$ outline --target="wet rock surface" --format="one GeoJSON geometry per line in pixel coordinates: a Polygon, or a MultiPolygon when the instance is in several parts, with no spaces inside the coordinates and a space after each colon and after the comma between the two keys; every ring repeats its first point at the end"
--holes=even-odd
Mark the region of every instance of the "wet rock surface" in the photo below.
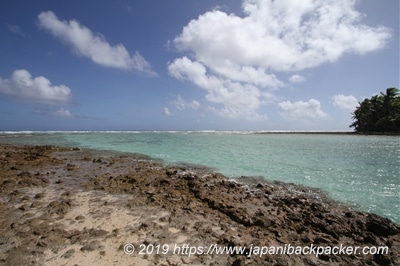
{"type": "Polygon", "coordinates": [[[386,218],[357,211],[331,201],[321,192],[309,188],[282,183],[267,183],[261,180],[243,177],[237,180],[229,180],[220,174],[187,166],[173,166],[163,164],[142,156],[48,146],[24,146],[0,145],[0,265],[204,265],[400,265],[400,227],[386,218]],[[388,254],[322,254],[318,257],[314,254],[275,254],[257,255],[255,247],[300,246],[316,245],[326,247],[331,246],[388,247],[388,254]],[[244,254],[185,254],[182,248],[185,244],[194,247],[246,247],[244,254]],[[131,242],[137,250],[134,254],[126,255],[123,246],[131,242]],[[138,255],[141,245],[150,249],[138,255]],[[174,253],[177,247],[181,248],[181,254],[174,253]],[[167,254],[162,253],[162,247],[169,250],[167,254]]]}

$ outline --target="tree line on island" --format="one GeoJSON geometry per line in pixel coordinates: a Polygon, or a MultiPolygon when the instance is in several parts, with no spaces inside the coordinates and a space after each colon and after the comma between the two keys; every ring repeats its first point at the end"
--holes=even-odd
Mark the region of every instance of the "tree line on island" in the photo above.
{"type": "Polygon", "coordinates": [[[387,88],[386,93],[382,93],[365,99],[358,105],[353,113],[352,112],[354,122],[349,126],[354,128],[355,132],[362,133],[400,133],[400,102],[399,89],[395,88],[387,88]]]}

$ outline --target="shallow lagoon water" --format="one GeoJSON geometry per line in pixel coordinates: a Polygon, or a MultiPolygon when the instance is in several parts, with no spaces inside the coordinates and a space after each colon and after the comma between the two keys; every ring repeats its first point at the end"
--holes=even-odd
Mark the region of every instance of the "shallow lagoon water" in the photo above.
{"type": "Polygon", "coordinates": [[[260,176],[269,181],[278,180],[318,188],[328,193],[331,198],[362,210],[379,214],[400,223],[400,138],[389,136],[368,136],[333,134],[253,134],[253,132],[138,132],[134,131],[126,132],[21,132],[3,132],[0,138],[0,143],[20,143],[37,145],[48,144],[64,146],[75,146],[95,149],[137,153],[141,153],[164,161],[168,163],[183,163],[203,165],[211,168],[233,179],[242,176],[260,176]]]}

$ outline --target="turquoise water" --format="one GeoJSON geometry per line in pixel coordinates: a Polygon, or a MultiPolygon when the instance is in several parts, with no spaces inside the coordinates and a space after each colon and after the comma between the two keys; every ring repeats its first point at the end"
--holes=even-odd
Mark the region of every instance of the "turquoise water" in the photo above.
{"type": "Polygon", "coordinates": [[[277,180],[319,188],[327,192],[330,197],[364,211],[372,212],[389,218],[400,224],[400,137],[375,136],[300,134],[252,134],[248,132],[73,132],[34,133],[28,132],[21,134],[10,133],[0,136],[1,143],[49,144],[70,146],[138,153],[142,153],[169,163],[183,163],[198,164],[210,167],[232,178],[243,176],[261,176],[267,180],[277,180]]]}

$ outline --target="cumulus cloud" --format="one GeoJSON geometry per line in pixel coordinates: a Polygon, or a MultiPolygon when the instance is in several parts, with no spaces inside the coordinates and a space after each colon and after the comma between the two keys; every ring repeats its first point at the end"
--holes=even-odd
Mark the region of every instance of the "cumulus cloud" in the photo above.
{"type": "Polygon", "coordinates": [[[200,108],[200,103],[197,101],[196,100],[188,101],[182,98],[181,95],[177,95],[176,99],[170,102],[179,110],[184,110],[188,108],[192,109],[196,109],[200,108]]]}
{"type": "Polygon", "coordinates": [[[338,108],[342,110],[350,111],[354,111],[357,105],[358,105],[358,101],[354,96],[350,95],[346,96],[342,94],[340,95],[336,95],[332,97],[333,101],[333,105],[338,108]]]}
{"type": "Polygon", "coordinates": [[[261,119],[262,117],[255,112],[261,104],[263,93],[254,85],[222,78],[217,75],[208,74],[205,66],[196,61],[191,61],[188,57],[183,57],[176,60],[168,66],[169,73],[178,79],[183,80],[189,80],[207,92],[206,99],[210,102],[223,106],[218,108],[212,106],[211,110],[224,117],[231,118],[261,119]]]}
{"type": "Polygon", "coordinates": [[[50,81],[46,78],[42,76],[34,77],[26,70],[22,69],[18,70],[15,70],[9,79],[2,79],[0,76],[0,93],[12,96],[18,99],[26,101],[55,105],[64,105],[70,103],[72,97],[72,93],[70,88],[64,85],[52,85],[50,81]]]}
{"type": "Polygon", "coordinates": [[[295,83],[300,83],[305,81],[306,80],[305,77],[304,77],[300,75],[294,74],[296,75],[292,75],[289,79],[290,82],[295,83]]]}
{"type": "Polygon", "coordinates": [[[174,115],[170,112],[169,108],[165,107],[167,108],[163,108],[162,114],[163,114],[167,116],[171,116],[174,115]]]}
{"type": "Polygon", "coordinates": [[[355,0],[310,0],[300,1],[282,0],[278,1],[262,0],[245,0],[242,5],[246,16],[242,18],[233,14],[227,14],[218,10],[210,11],[191,21],[174,41],[177,47],[182,51],[192,52],[197,59],[217,72],[228,71],[226,67],[235,66],[245,66],[260,67],[273,70],[299,70],[320,65],[326,62],[334,61],[346,53],[366,53],[383,47],[385,43],[391,35],[389,29],[382,27],[370,27],[359,23],[363,15],[355,10],[355,0]]]}
{"type": "Polygon", "coordinates": [[[38,25],[49,32],[56,37],[61,39],[67,44],[73,47],[77,53],[90,59],[95,63],[103,66],[121,69],[125,70],[132,69],[145,73],[151,76],[157,76],[157,73],[152,70],[150,63],[145,60],[137,51],[132,57],[122,43],[114,46],[110,45],[101,34],[96,34],[86,27],[82,25],[76,20],[65,21],[61,20],[51,11],[46,12],[41,12],[38,16],[38,25]]]}
{"type": "Polygon", "coordinates": [[[316,119],[328,116],[322,111],[320,102],[314,99],[310,99],[308,102],[298,101],[293,103],[289,101],[280,102],[278,105],[280,109],[282,115],[285,119],[290,120],[299,120],[316,119]]]}
{"type": "MultiPolygon", "coordinates": [[[[382,26],[372,27],[360,23],[364,15],[355,9],[356,0],[307,0],[299,1],[281,0],[277,1],[265,0],[243,0],[242,6],[245,16],[242,17],[215,9],[201,15],[187,24],[173,42],[177,50],[188,55],[174,60],[168,67],[170,75],[181,80],[187,80],[207,91],[206,98],[209,102],[223,106],[213,106],[229,117],[234,118],[252,117],[265,102],[265,95],[285,85],[276,75],[282,72],[294,72],[318,66],[325,63],[333,62],[347,54],[364,54],[384,47],[391,36],[390,30],[382,26]]],[[[304,77],[293,75],[290,82],[304,82],[304,77]]]]}
{"type": "Polygon", "coordinates": [[[56,116],[65,117],[72,117],[72,113],[68,110],[61,107],[62,108],[58,108],[60,109],[54,111],[54,115],[56,116]]]}

